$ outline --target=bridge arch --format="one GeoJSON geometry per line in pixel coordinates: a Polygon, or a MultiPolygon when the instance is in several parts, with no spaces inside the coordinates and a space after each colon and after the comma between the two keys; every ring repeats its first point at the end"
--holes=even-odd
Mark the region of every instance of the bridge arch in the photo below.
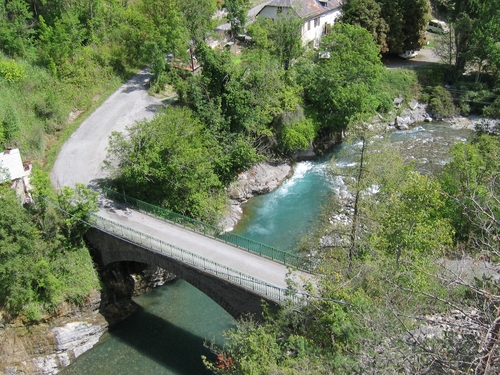
{"type": "Polygon", "coordinates": [[[213,300],[236,319],[244,315],[250,314],[259,320],[262,316],[262,300],[266,301],[271,309],[279,309],[279,303],[273,299],[239,284],[232,283],[211,273],[185,263],[168,255],[148,248],[95,228],[90,228],[86,235],[87,241],[97,250],[98,262],[103,266],[117,262],[130,261],[142,263],[162,268],[191,284],[213,300]]]}

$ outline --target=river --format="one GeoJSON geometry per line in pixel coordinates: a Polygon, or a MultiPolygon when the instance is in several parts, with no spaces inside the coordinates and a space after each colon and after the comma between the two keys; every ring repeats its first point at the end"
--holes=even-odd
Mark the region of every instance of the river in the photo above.
{"type": "MultiPolygon", "coordinates": [[[[122,375],[144,373],[149,374],[186,375],[209,374],[202,366],[201,355],[211,355],[210,351],[204,347],[204,342],[214,341],[219,344],[223,343],[222,331],[234,327],[234,320],[212,300],[182,280],[177,280],[133,300],[141,306],[140,310],[105,334],[99,343],[92,350],[81,355],[73,364],[63,371],[64,374],[99,374],[116,373],[122,375]]],[[[285,250],[292,250],[300,238],[310,230],[321,211],[322,202],[336,185],[327,172],[327,167],[332,155],[337,155],[346,145],[337,145],[332,154],[318,160],[296,163],[292,177],[271,193],[251,199],[244,207],[244,217],[235,229],[236,233],[285,250]]],[[[469,130],[453,129],[443,124],[424,124],[410,130],[393,132],[388,136],[393,144],[398,145],[408,159],[413,159],[418,169],[424,173],[429,173],[440,169],[448,161],[448,149],[454,142],[466,140],[473,133],[469,130]]]]}

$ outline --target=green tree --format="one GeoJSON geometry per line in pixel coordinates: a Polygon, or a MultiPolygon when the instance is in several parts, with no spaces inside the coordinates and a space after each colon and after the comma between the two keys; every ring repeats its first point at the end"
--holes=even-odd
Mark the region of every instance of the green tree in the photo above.
{"type": "Polygon", "coordinates": [[[80,238],[76,242],[76,233],[72,233],[70,239],[63,236],[68,233],[64,228],[61,232],[58,226],[69,227],[65,220],[73,221],[76,216],[85,218],[89,213],[87,204],[80,202],[76,204],[75,195],[68,191],[58,200],[65,204],[66,211],[71,211],[75,216],[69,218],[62,215],[57,202],[52,200],[48,203],[37,196],[36,201],[42,201],[41,206],[50,205],[51,209],[40,210],[37,204],[28,211],[22,207],[14,193],[6,187],[0,187],[0,304],[10,314],[14,316],[19,315],[29,322],[37,321],[64,301],[80,304],[88,294],[98,286],[98,280],[88,251],[83,245],[83,231],[79,232],[80,238]],[[55,219],[50,232],[46,232],[48,226],[38,226],[37,223],[47,222],[49,214],[55,219]]]}
{"type": "Polygon", "coordinates": [[[11,106],[9,106],[6,111],[5,117],[2,122],[3,134],[3,138],[7,141],[12,141],[20,129],[21,123],[18,112],[11,106]]]}
{"type": "Polygon", "coordinates": [[[399,0],[395,1],[391,0],[349,0],[343,4],[343,21],[352,24],[358,25],[368,30],[377,42],[381,52],[401,53],[405,50],[411,50],[418,49],[423,43],[423,32],[427,24],[430,8],[428,0],[399,0]]]}
{"type": "Polygon", "coordinates": [[[347,0],[342,3],[342,12],[341,21],[353,25],[357,25],[366,29],[373,37],[379,47],[379,51],[382,53],[388,52],[387,37],[389,30],[389,26],[385,20],[381,16],[381,4],[375,0],[347,0]]]}
{"type": "Polygon", "coordinates": [[[39,43],[41,50],[41,58],[46,65],[55,73],[75,52],[82,44],[83,40],[83,28],[75,14],[68,13],[64,13],[60,19],[56,19],[53,26],[47,24],[41,15],[39,21],[40,26],[39,43]]]}
{"type": "Polygon", "coordinates": [[[285,70],[288,70],[294,60],[301,56],[304,50],[301,37],[303,21],[299,17],[281,15],[276,21],[269,18],[259,17],[255,22],[248,26],[248,32],[253,37],[252,41],[255,47],[267,50],[273,55],[277,57],[285,70]]]}
{"type": "Polygon", "coordinates": [[[235,37],[244,29],[247,22],[247,15],[249,3],[248,0],[224,0],[224,7],[227,11],[227,19],[231,26],[231,33],[233,39],[235,37]]]}
{"type": "Polygon", "coordinates": [[[445,255],[453,243],[453,229],[447,218],[443,217],[442,213],[445,203],[444,197],[441,193],[441,187],[437,179],[420,174],[416,172],[410,171],[405,175],[401,184],[394,190],[385,186],[381,186],[379,208],[382,213],[379,222],[379,230],[374,233],[373,238],[376,247],[394,256],[396,263],[403,261],[410,262],[435,254],[445,255]]]}
{"type": "Polygon", "coordinates": [[[147,18],[153,22],[155,29],[154,39],[165,53],[173,53],[177,56],[185,56],[188,43],[188,34],[182,13],[178,2],[171,0],[144,0],[138,5],[140,10],[147,18]]]}
{"type": "Polygon", "coordinates": [[[140,122],[128,129],[129,136],[114,132],[110,139],[109,152],[107,165],[114,171],[115,182],[119,189],[123,189],[131,195],[182,214],[213,223],[217,223],[225,203],[222,184],[214,171],[214,163],[219,154],[209,134],[187,109],[169,107],[150,122],[140,122]]]}
{"type": "Polygon", "coordinates": [[[21,0],[11,0],[0,3],[0,50],[12,57],[16,56],[25,57],[31,55],[32,45],[32,38],[35,32],[32,20],[33,16],[29,8],[28,2],[21,0]]]}
{"type": "Polygon", "coordinates": [[[498,199],[500,192],[500,185],[498,181],[499,171],[498,159],[500,155],[500,142],[496,136],[482,135],[471,143],[457,144],[452,150],[452,161],[446,165],[442,178],[442,184],[447,196],[446,210],[455,228],[458,239],[471,245],[473,251],[483,252],[487,255],[498,257],[500,253],[499,241],[500,235],[500,203],[498,199]]]}
{"type": "Polygon", "coordinates": [[[352,120],[362,118],[373,114],[378,107],[378,103],[372,89],[381,76],[382,68],[378,53],[378,49],[369,33],[361,27],[341,23],[334,25],[331,33],[322,39],[320,46],[320,54],[327,58],[315,58],[312,65],[301,66],[301,82],[304,88],[306,102],[317,115],[317,119],[322,127],[334,131],[343,131],[352,120]]]}
{"type": "Polygon", "coordinates": [[[190,37],[194,45],[206,40],[207,36],[211,33],[214,28],[214,21],[213,16],[216,10],[216,1],[212,0],[206,0],[196,1],[191,0],[191,1],[182,1],[180,7],[185,19],[185,23],[190,35],[190,37]]]}

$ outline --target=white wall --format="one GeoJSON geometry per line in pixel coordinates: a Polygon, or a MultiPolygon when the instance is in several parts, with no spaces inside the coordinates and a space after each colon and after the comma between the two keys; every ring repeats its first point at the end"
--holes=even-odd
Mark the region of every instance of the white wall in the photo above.
{"type": "MultiPolygon", "coordinates": [[[[314,47],[319,46],[319,41],[323,35],[325,28],[325,24],[333,25],[338,17],[340,17],[341,12],[339,8],[329,13],[321,15],[319,19],[319,25],[315,27],[314,24],[314,18],[309,20],[305,22],[302,28],[302,41],[304,45],[308,45],[312,41],[314,47]],[[310,22],[310,28],[307,26],[310,22]]],[[[266,6],[260,11],[259,16],[275,19],[276,20],[278,18],[277,7],[271,6],[266,6]]],[[[289,8],[282,8],[282,14],[285,15],[289,12],[295,12],[289,8]]]]}
{"type": "Polygon", "coordinates": [[[333,25],[341,13],[339,9],[323,15],[320,18],[320,23],[318,27],[314,27],[314,19],[305,22],[302,28],[302,41],[305,46],[312,41],[315,48],[319,43],[325,29],[325,25],[328,24],[333,25]],[[308,24],[310,21],[310,28],[308,31],[308,24]]]}

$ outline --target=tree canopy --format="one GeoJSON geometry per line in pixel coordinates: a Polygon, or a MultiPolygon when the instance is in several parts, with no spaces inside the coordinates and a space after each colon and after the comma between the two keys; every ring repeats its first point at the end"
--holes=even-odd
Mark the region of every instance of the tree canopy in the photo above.
{"type": "Polygon", "coordinates": [[[191,217],[204,220],[211,223],[217,223],[225,203],[222,184],[214,170],[214,162],[218,156],[218,149],[212,137],[204,129],[200,122],[193,118],[189,110],[180,108],[168,107],[149,122],[140,122],[128,129],[128,135],[116,132],[111,135],[107,165],[114,171],[117,187],[134,192],[135,197],[191,217]]]}

